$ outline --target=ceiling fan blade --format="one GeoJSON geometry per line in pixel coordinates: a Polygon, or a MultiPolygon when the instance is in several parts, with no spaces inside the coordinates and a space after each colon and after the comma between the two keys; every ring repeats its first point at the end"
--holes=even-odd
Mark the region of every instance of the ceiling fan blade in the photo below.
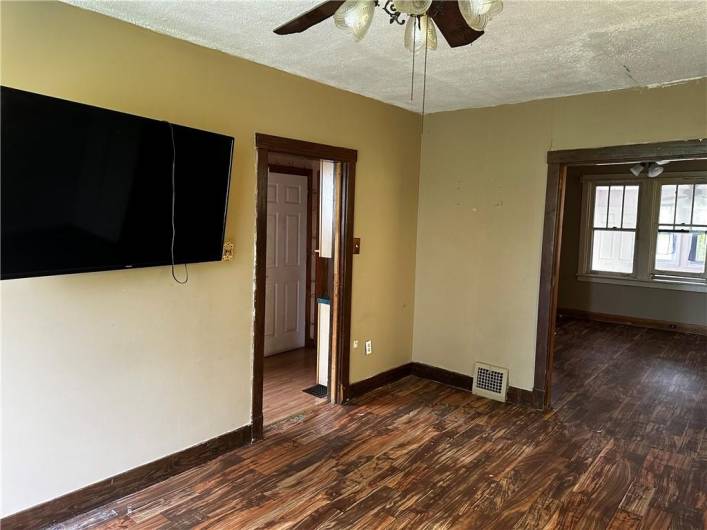
{"type": "Polygon", "coordinates": [[[284,35],[302,32],[334,15],[339,6],[343,4],[345,0],[337,0],[335,1],[327,1],[318,5],[301,15],[275,29],[274,32],[279,35],[284,35]]]}
{"type": "Polygon", "coordinates": [[[470,44],[483,35],[484,32],[480,32],[470,28],[460,11],[458,1],[453,1],[435,0],[432,4],[428,12],[443,35],[448,43],[453,48],[470,44]]]}

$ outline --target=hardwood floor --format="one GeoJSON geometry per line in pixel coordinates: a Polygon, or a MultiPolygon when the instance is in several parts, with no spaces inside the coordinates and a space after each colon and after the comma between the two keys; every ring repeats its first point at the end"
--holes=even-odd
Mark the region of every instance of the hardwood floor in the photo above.
{"type": "Polygon", "coordinates": [[[707,337],[572,320],[566,320],[559,326],[554,410],[546,413],[478,398],[467,392],[411,376],[361,397],[348,406],[323,405],[309,409],[304,415],[269,426],[263,441],[241,449],[68,522],[61,528],[214,528],[443,529],[535,529],[600,528],[701,529],[705,526],[707,453],[705,434],[707,411],[707,337]]]}
{"type": "Polygon", "coordinates": [[[266,357],[264,363],[263,406],[264,424],[268,425],[308,409],[312,407],[326,402],[325,398],[318,398],[304,392],[303,390],[316,384],[316,349],[308,348],[303,348],[266,357]]]}

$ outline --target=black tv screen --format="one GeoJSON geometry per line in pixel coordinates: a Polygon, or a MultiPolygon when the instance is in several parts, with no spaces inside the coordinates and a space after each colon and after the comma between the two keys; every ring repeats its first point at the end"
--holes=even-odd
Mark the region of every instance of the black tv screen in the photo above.
{"type": "Polygon", "coordinates": [[[0,107],[1,255],[0,274],[5,279],[172,264],[172,237],[174,233],[174,262],[178,264],[221,260],[234,139],[231,137],[9,88],[1,87],[0,107]],[[174,156],[174,187],[172,170],[174,156]]]}

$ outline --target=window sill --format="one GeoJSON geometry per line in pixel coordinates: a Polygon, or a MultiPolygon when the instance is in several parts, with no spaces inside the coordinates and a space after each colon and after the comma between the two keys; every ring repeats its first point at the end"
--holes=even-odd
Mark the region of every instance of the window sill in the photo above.
{"type": "Polygon", "coordinates": [[[623,285],[637,287],[644,287],[695,292],[702,293],[707,293],[707,283],[699,280],[694,281],[684,280],[663,279],[645,280],[630,278],[604,276],[592,274],[577,274],[578,281],[612,284],[623,285]]]}

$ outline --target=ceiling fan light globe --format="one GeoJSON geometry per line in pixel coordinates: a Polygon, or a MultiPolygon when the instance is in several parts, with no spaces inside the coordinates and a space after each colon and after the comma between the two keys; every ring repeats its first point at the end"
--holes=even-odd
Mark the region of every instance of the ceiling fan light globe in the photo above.
{"type": "Polygon", "coordinates": [[[467,21],[467,22],[471,28],[477,31],[484,31],[489,20],[488,16],[484,14],[485,15],[479,15],[467,21]]]}
{"type": "Polygon", "coordinates": [[[500,14],[503,10],[503,0],[491,0],[486,3],[485,13],[490,19],[500,14]]]}
{"type": "Polygon", "coordinates": [[[459,8],[462,15],[469,26],[476,31],[483,31],[490,20],[495,16],[502,12],[503,8],[503,4],[502,0],[458,0],[459,8]]]}
{"type": "Polygon", "coordinates": [[[501,12],[503,8],[502,0],[466,0],[468,3],[473,14],[478,16],[485,15],[493,16],[501,12]]]}
{"type": "Polygon", "coordinates": [[[397,11],[410,15],[420,15],[425,14],[431,5],[432,0],[396,0],[392,3],[397,11]]]}
{"type": "Polygon", "coordinates": [[[644,169],[644,165],[643,163],[640,163],[636,164],[630,168],[630,172],[636,177],[637,177],[641,174],[644,169]]]}
{"type": "Polygon", "coordinates": [[[427,49],[433,50],[437,50],[437,36],[435,24],[427,15],[421,16],[410,16],[406,24],[404,39],[405,48],[413,53],[417,53],[425,48],[425,44],[427,44],[427,49]],[[427,33],[427,39],[425,39],[425,33],[427,33]]]}
{"type": "Polygon", "coordinates": [[[653,178],[657,177],[663,173],[664,169],[661,165],[654,163],[652,163],[649,167],[647,172],[648,176],[648,177],[653,178]]]}
{"type": "Polygon", "coordinates": [[[334,23],[338,28],[352,33],[356,41],[360,41],[366,34],[371,25],[375,8],[375,3],[371,0],[346,0],[337,10],[334,15],[334,23]]]}

